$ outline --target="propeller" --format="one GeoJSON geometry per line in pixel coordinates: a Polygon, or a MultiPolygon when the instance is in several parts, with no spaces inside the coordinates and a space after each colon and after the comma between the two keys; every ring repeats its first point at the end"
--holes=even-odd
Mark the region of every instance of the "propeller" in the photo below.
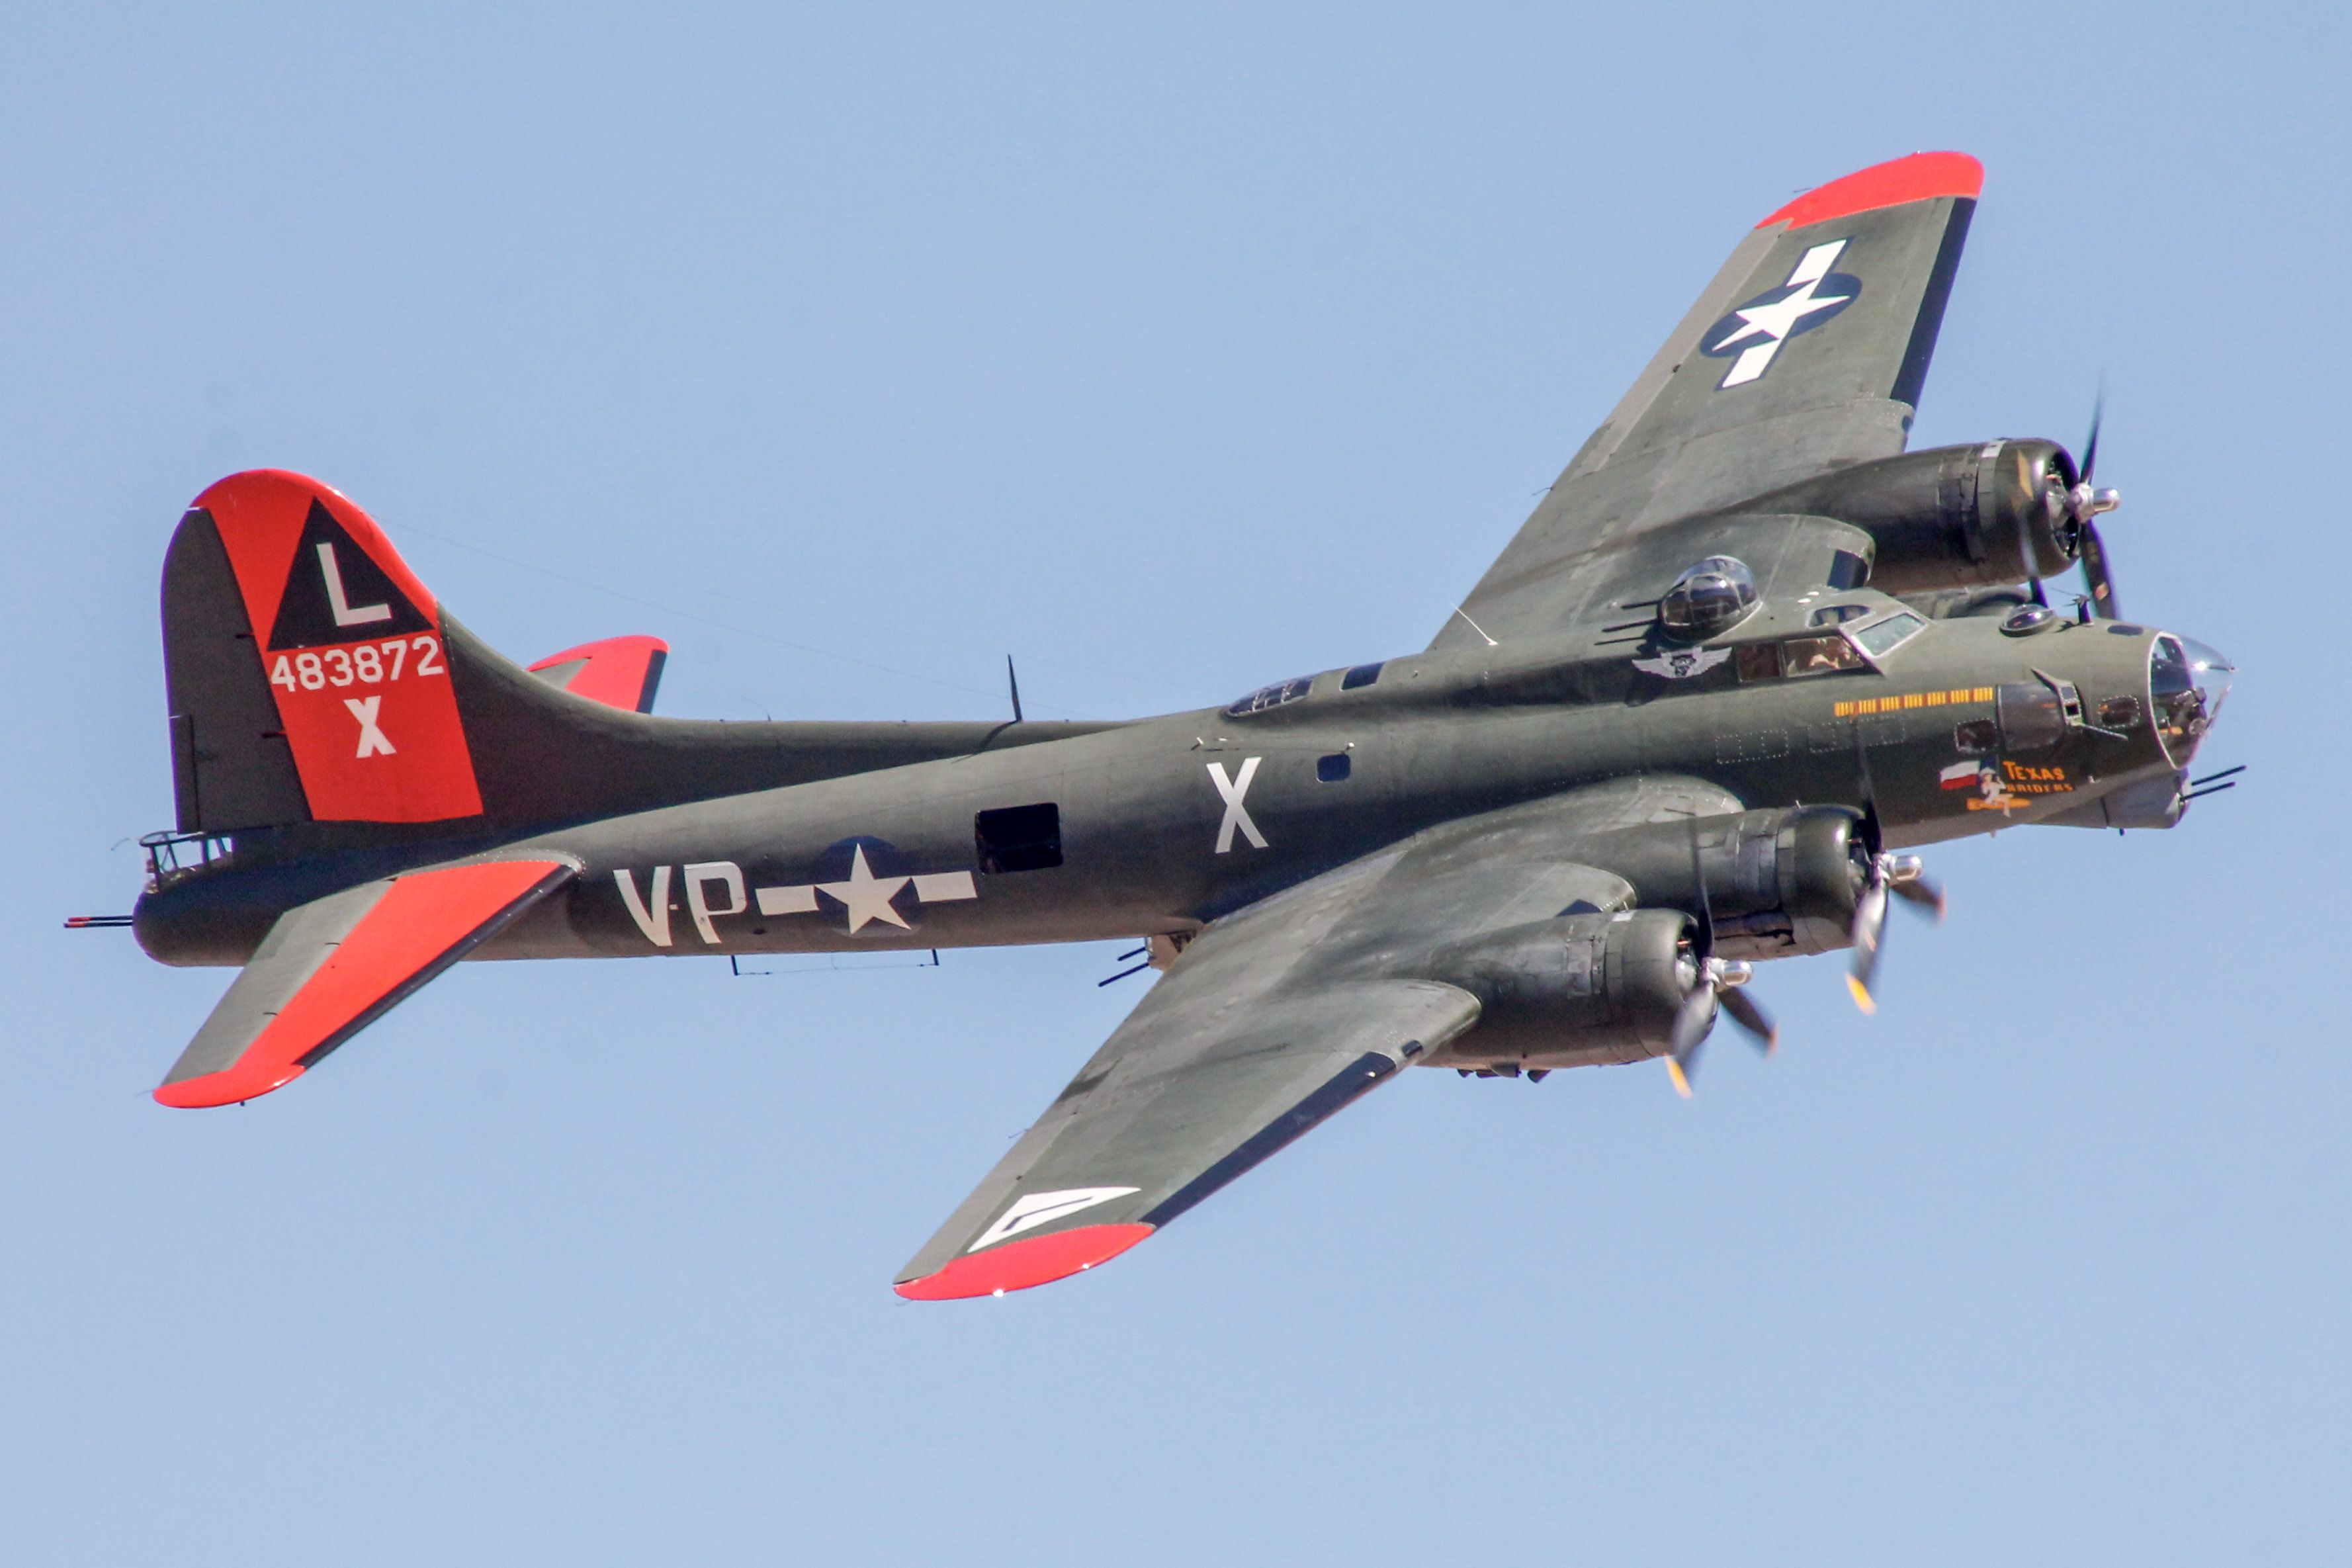
{"type": "Polygon", "coordinates": [[[2094,416],[2084,447],[2079,479],[2068,492],[2067,502],[2074,521],[2079,558],[2094,613],[2111,620],[2119,614],[2107,552],[2095,520],[2097,515],[2118,509],[2121,492],[2113,489],[2095,489],[2093,482],[2104,416],[2104,386],[2095,403],[2094,416]]]}
{"type": "Polygon", "coordinates": [[[1753,965],[1744,961],[1725,961],[1712,955],[1713,931],[1710,902],[1700,856],[1697,819],[1695,814],[1690,820],[1693,870],[1700,910],[1693,942],[1694,978],[1676,1013],[1666,1066],[1676,1091],[1686,1100],[1692,1097],[1692,1084],[1703,1048],[1719,1013],[1727,1014],[1768,1060],[1777,1047],[1778,1029],[1762,1008],[1742,990],[1753,977],[1753,965]]]}
{"type": "Polygon", "coordinates": [[[1926,877],[1919,857],[1879,852],[1874,854],[1857,905],[1852,930],[1853,958],[1847,982],[1850,994],[1864,1014],[1874,1014],[1876,1007],[1872,984],[1882,949],[1889,897],[1899,899],[1941,921],[1947,910],[1947,898],[1939,886],[1926,877]]]}
{"type": "Polygon", "coordinates": [[[1689,1100],[1701,1053],[1720,1012],[1748,1035],[1759,1052],[1769,1059],[1777,1048],[1778,1030],[1767,1014],[1743,989],[1752,977],[1752,966],[1745,961],[1705,960],[1677,1014],[1673,1033],[1673,1051],[1666,1062],[1677,1093],[1689,1100]]]}

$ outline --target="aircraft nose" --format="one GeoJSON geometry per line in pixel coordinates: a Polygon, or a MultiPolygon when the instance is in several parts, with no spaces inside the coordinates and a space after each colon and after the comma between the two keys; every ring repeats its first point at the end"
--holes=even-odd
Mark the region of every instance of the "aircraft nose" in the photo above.
{"type": "Polygon", "coordinates": [[[2158,636],[2152,646],[2150,675],[2151,710],[2166,752],[2176,766],[2186,767],[2227,697],[2235,674],[2234,666],[2220,652],[2196,640],[2168,633],[2158,636]]]}

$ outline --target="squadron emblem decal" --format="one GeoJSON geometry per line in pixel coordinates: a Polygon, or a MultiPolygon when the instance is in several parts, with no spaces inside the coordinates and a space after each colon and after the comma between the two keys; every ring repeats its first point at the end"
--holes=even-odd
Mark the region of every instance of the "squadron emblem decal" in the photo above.
{"type": "Polygon", "coordinates": [[[1863,285],[1856,276],[1829,270],[1850,241],[1842,239],[1809,247],[1781,286],[1752,299],[1716,323],[1701,339],[1701,352],[1711,358],[1737,357],[1718,384],[1720,390],[1762,378],[1786,339],[1822,325],[1858,298],[1863,285]]]}
{"type": "Polygon", "coordinates": [[[1683,679],[1701,675],[1721,664],[1729,658],[1731,649],[1726,648],[1675,650],[1654,658],[1634,659],[1631,661],[1635,669],[1668,679],[1683,679]]]}

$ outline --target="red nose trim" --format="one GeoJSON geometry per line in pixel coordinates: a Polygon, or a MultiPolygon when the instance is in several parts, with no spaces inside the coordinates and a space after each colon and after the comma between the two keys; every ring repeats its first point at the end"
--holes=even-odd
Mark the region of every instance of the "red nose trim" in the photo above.
{"type": "Polygon", "coordinates": [[[1983,167],[1976,158],[1958,152],[1917,153],[1848,174],[1801,195],[1763,219],[1759,228],[1786,222],[1792,229],[1888,206],[1944,196],[1975,198],[1981,193],[1983,167]]]}
{"type": "Polygon", "coordinates": [[[1027,1289],[1059,1279],[1108,1260],[1153,1234],[1153,1226],[1143,1224],[1109,1224],[1077,1227],[1044,1237],[1010,1242],[960,1258],[932,1274],[895,1285],[901,1297],[919,1300],[965,1299],[1027,1289]]]}

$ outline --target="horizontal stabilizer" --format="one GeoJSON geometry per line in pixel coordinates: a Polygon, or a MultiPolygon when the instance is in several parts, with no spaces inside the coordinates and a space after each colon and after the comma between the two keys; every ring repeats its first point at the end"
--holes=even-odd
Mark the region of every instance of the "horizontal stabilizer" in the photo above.
{"type": "Polygon", "coordinates": [[[238,1103],[281,1087],[578,873],[570,862],[539,858],[432,867],[358,886],[296,908],[280,917],[153,1096],[160,1103],[183,1109],[238,1103]]]}
{"type": "Polygon", "coordinates": [[[571,648],[530,664],[530,672],[570,693],[628,711],[650,714],[669,650],[665,640],[648,636],[628,636],[604,639],[571,648]]]}

